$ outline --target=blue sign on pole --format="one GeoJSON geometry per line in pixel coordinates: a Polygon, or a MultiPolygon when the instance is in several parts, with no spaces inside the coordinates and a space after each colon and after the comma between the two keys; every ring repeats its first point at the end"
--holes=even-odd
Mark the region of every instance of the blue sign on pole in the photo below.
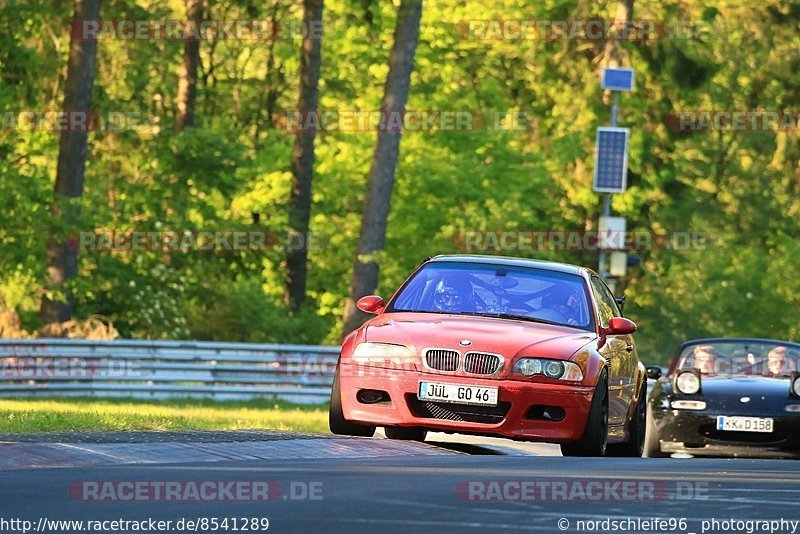
{"type": "Polygon", "coordinates": [[[618,91],[632,91],[634,87],[634,70],[630,68],[603,68],[601,85],[603,89],[606,89],[618,91]]]}
{"type": "Polygon", "coordinates": [[[629,132],[628,128],[604,127],[598,127],[596,141],[596,152],[593,189],[597,192],[610,193],[623,193],[627,187],[628,143],[629,132]]]}

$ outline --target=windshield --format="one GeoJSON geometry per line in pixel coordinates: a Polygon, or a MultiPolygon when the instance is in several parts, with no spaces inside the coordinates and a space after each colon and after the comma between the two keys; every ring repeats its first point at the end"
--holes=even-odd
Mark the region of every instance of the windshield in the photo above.
{"type": "Polygon", "coordinates": [[[589,330],[593,329],[593,319],[584,281],[579,276],[529,268],[480,264],[464,264],[438,262],[425,265],[400,291],[386,311],[407,311],[469,315],[500,316],[576,327],[589,330]]]}
{"type": "Polygon", "coordinates": [[[800,357],[800,347],[795,345],[758,341],[726,341],[691,345],[687,346],[678,357],[676,372],[687,370],[699,370],[703,375],[716,376],[752,375],[770,377],[789,377],[796,371],[800,357]]]}

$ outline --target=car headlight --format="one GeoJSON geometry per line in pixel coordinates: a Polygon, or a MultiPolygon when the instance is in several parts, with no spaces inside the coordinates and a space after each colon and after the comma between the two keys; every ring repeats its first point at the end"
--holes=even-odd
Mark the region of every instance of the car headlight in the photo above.
{"type": "Polygon", "coordinates": [[[581,368],[576,364],[572,362],[533,358],[521,358],[515,365],[512,372],[526,377],[530,377],[536,375],[542,375],[555,380],[580,381],[584,380],[581,368]]]}
{"type": "Polygon", "coordinates": [[[800,375],[793,377],[792,385],[791,387],[792,391],[796,397],[800,398],[800,375]]]}
{"type": "Polygon", "coordinates": [[[363,342],[357,346],[353,352],[352,357],[353,362],[361,365],[372,366],[392,365],[397,366],[407,365],[415,363],[416,359],[416,355],[415,351],[404,345],[386,343],[370,342],[363,342]]]}
{"type": "Polygon", "coordinates": [[[706,409],[707,405],[705,401],[685,400],[673,400],[671,403],[672,408],[677,409],[702,410],[706,409]]]}
{"type": "Polygon", "coordinates": [[[542,373],[542,361],[537,359],[525,358],[527,359],[521,359],[515,366],[514,370],[525,376],[531,376],[542,373]]]}
{"type": "Polygon", "coordinates": [[[695,394],[700,390],[700,379],[693,371],[684,371],[677,376],[676,383],[676,388],[682,393],[690,395],[695,394]]]}

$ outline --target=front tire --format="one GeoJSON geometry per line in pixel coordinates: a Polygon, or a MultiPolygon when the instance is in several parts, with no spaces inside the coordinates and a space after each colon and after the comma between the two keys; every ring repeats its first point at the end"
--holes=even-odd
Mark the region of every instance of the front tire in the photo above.
{"type": "Polygon", "coordinates": [[[608,402],[608,379],[607,370],[604,369],[597,383],[591,404],[589,416],[582,438],[578,442],[562,443],[561,447],[562,456],[602,457],[606,454],[608,434],[608,417],[609,413],[608,402]]]}
{"type": "Polygon", "coordinates": [[[646,434],[644,448],[644,458],[662,458],[670,456],[662,452],[660,445],[660,437],[653,418],[652,409],[648,407],[646,415],[646,434]]]}
{"type": "Polygon", "coordinates": [[[387,437],[387,438],[397,440],[424,441],[427,435],[427,430],[417,427],[384,427],[384,431],[387,437]]]}
{"type": "Polygon", "coordinates": [[[364,425],[348,421],[344,416],[341,401],[341,394],[339,380],[339,367],[337,364],[332,389],[329,410],[329,425],[330,431],[334,434],[339,435],[363,437],[372,437],[377,427],[369,425],[364,425]]]}
{"type": "Polygon", "coordinates": [[[647,383],[645,378],[642,385],[642,390],[637,401],[634,414],[631,421],[631,425],[629,433],[630,437],[628,443],[613,444],[609,445],[607,451],[607,455],[611,456],[626,457],[636,457],[641,458],[644,452],[647,430],[646,426],[647,414],[647,383]]]}

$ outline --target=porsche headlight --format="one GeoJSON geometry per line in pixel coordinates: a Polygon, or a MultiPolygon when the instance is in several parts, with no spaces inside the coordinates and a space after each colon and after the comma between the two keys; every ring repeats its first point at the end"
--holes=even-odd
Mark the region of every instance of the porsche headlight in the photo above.
{"type": "Polygon", "coordinates": [[[357,346],[352,355],[353,362],[361,365],[372,366],[393,365],[391,366],[413,365],[416,359],[416,355],[415,351],[405,345],[371,342],[363,342],[357,346]]]}
{"type": "Polygon", "coordinates": [[[696,394],[700,389],[700,379],[693,371],[685,371],[678,375],[675,385],[679,392],[690,395],[696,394]]]}
{"type": "Polygon", "coordinates": [[[515,365],[512,372],[526,377],[530,377],[536,375],[542,375],[554,380],[583,381],[583,375],[580,367],[576,364],[572,362],[534,358],[521,358],[515,365]]]}
{"type": "Polygon", "coordinates": [[[796,397],[800,398],[800,376],[796,376],[793,380],[792,385],[792,391],[796,397]]]}

